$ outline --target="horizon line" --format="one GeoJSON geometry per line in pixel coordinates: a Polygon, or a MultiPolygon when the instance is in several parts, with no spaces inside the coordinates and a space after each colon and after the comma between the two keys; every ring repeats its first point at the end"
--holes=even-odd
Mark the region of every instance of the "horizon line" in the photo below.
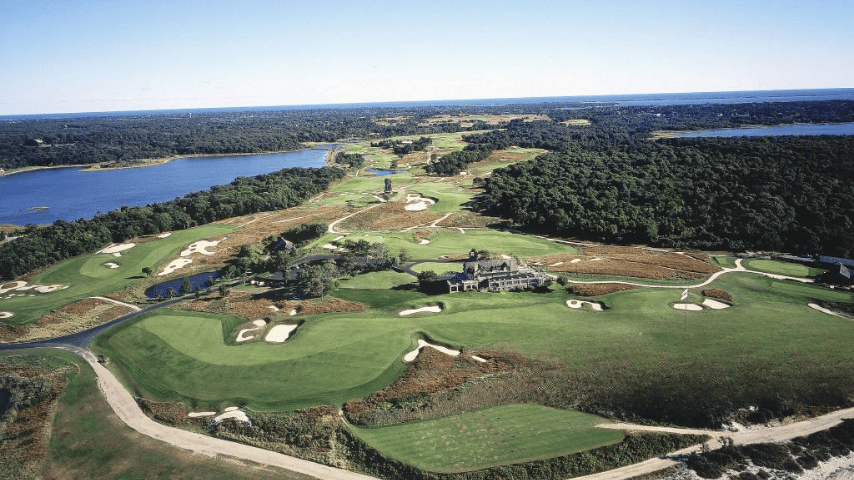
{"type": "MultiPolygon", "coordinates": [[[[311,110],[316,109],[333,109],[339,107],[347,107],[373,105],[379,106],[397,104],[425,104],[436,103],[432,106],[454,106],[452,102],[505,101],[514,101],[518,104],[524,104],[523,100],[546,99],[577,99],[611,97],[651,97],[663,95],[720,94],[775,92],[817,91],[839,91],[850,90],[854,91],[854,87],[829,87],[827,88],[800,88],[778,89],[703,91],[662,92],[654,93],[616,93],[602,94],[505,97],[461,98],[451,99],[409,100],[367,101],[357,102],[260,105],[250,105],[203,107],[146,108],[130,110],[71,111],[67,112],[0,114],[0,119],[6,119],[28,117],[75,115],[94,116],[92,115],[150,112],[179,112],[229,110],[244,111],[264,109],[278,110],[295,109],[311,110]]],[[[602,103],[610,103],[617,100],[607,100],[602,103]]],[[[491,106],[500,106],[500,103],[491,106]]]]}

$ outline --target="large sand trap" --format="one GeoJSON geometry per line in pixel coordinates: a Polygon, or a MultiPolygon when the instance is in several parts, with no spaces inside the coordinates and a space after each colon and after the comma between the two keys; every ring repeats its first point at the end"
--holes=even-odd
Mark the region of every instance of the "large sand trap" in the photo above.
{"type": "Polygon", "coordinates": [[[673,305],[673,308],[679,310],[696,311],[700,311],[704,308],[700,305],[692,303],[678,303],[673,305]]]}
{"type": "Polygon", "coordinates": [[[338,248],[338,247],[332,244],[324,244],[322,247],[322,248],[332,250],[337,250],[338,248]]]}
{"type": "Polygon", "coordinates": [[[229,418],[233,418],[245,423],[251,423],[249,418],[246,413],[237,409],[237,407],[229,407],[224,413],[217,416],[213,419],[217,424],[224,420],[229,418]]]}
{"type": "Polygon", "coordinates": [[[35,286],[34,288],[37,292],[42,293],[49,293],[57,290],[64,289],[68,288],[68,286],[64,286],[60,284],[55,284],[53,285],[47,285],[35,286]]]}
{"type": "Polygon", "coordinates": [[[458,356],[460,353],[460,351],[450,349],[437,345],[429,344],[428,342],[418,339],[418,347],[412,351],[406,354],[402,359],[406,362],[412,362],[416,358],[420,351],[423,347],[428,346],[448,355],[454,356],[458,356]]]}
{"type": "Polygon", "coordinates": [[[266,336],[264,340],[268,342],[281,343],[288,339],[291,334],[299,325],[276,325],[270,329],[266,336]]]}
{"type": "Polygon", "coordinates": [[[709,298],[705,298],[702,304],[712,309],[717,310],[725,309],[731,307],[728,304],[714,300],[709,298]]]}
{"type": "MultiPolygon", "coordinates": [[[[40,293],[49,293],[57,290],[69,288],[67,287],[69,286],[60,284],[46,285],[40,285],[36,284],[28,285],[26,281],[17,281],[6,284],[7,288],[0,288],[0,294],[2,294],[13,291],[21,291],[34,290],[40,293]]],[[[8,297],[16,296],[17,294],[12,294],[8,297]]],[[[25,296],[22,294],[18,294],[17,296],[25,296]]]]}
{"type": "Polygon", "coordinates": [[[115,244],[101,250],[96,253],[103,253],[112,254],[117,257],[120,257],[122,251],[127,250],[135,246],[135,243],[127,243],[123,244],[115,244]]]}
{"type": "Polygon", "coordinates": [[[15,315],[11,312],[0,311],[0,319],[4,319],[13,317],[15,315]]]}
{"type": "Polygon", "coordinates": [[[578,309],[582,308],[584,304],[589,304],[593,310],[598,311],[603,311],[603,307],[601,303],[570,299],[566,301],[566,304],[569,308],[578,309]]]}
{"type": "Polygon", "coordinates": [[[205,255],[213,255],[215,252],[205,250],[209,247],[217,246],[222,240],[216,241],[212,241],[200,240],[188,246],[188,248],[182,251],[180,255],[183,257],[189,256],[193,253],[199,253],[205,255]]]}
{"type": "Polygon", "coordinates": [[[191,412],[186,415],[191,418],[201,417],[212,416],[216,415],[216,412],[191,412]]]}
{"type": "Polygon", "coordinates": [[[120,267],[118,264],[111,262],[109,262],[103,265],[111,269],[116,269],[120,267]]]}
{"type": "Polygon", "coordinates": [[[417,194],[407,194],[407,205],[403,208],[407,211],[420,211],[425,210],[431,205],[436,204],[434,200],[422,197],[417,194]]]}
{"type": "Polygon", "coordinates": [[[6,288],[0,288],[0,294],[7,293],[5,292],[16,290],[21,287],[25,286],[28,283],[25,281],[16,281],[8,284],[4,284],[8,287],[6,288]]]}
{"type": "Polygon", "coordinates": [[[406,316],[421,312],[430,312],[437,313],[441,312],[441,307],[437,306],[429,306],[427,307],[423,307],[416,309],[404,310],[399,313],[400,316],[406,316]]]}
{"type": "Polygon", "coordinates": [[[165,267],[163,271],[157,275],[162,276],[167,275],[183,267],[192,263],[192,260],[188,258],[180,258],[173,261],[165,267]]]}

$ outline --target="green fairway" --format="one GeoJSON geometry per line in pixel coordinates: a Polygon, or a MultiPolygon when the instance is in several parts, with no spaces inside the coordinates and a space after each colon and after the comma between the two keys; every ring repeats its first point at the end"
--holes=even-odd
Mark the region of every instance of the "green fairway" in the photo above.
{"type": "MultiPolygon", "coordinates": [[[[727,273],[708,287],[725,289],[734,296],[733,308],[688,313],[683,322],[683,313],[671,307],[679,299],[676,289],[639,289],[610,294],[600,299],[608,308],[603,312],[565,307],[566,294],[561,289],[549,294],[469,292],[429,297],[418,292],[389,290],[382,281],[372,288],[340,288],[335,296],[371,305],[366,312],[309,316],[295,336],[283,344],[255,343],[231,346],[224,344],[222,323],[231,317],[162,311],[99,338],[96,348],[119,362],[132,376],[139,391],[160,398],[175,398],[203,404],[242,401],[257,409],[292,409],[327,403],[337,404],[367,395],[390,384],[406,367],[401,358],[422,334],[455,348],[492,348],[504,346],[526,355],[545,355],[580,370],[645,378],[665,377],[685,371],[699,371],[725,388],[744,388],[743,378],[754,378],[760,371],[764,382],[801,386],[817,381],[854,384],[854,359],[846,353],[854,338],[852,322],[815,311],[805,305],[816,300],[851,301],[853,295],[794,282],[779,281],[749,273],[727,273]],[[440,301],[444,308],[441,313],[414,317],[398,317],[398,311],[440,301]]],[[[361,287],[370,287],[367,277],[361,287]]]]}
{"type": "MultiPolygon", "coordinates": [[[[191,242],[230,233],[239,227],[231,225],[213,224],[172,233],[169,237],[140,244],[122,252],[120,257],[105,253],[84,255],[59,263],[33,278],[30,284],[45,285],[64,285],[69,287],[42,294],[30,289],[21,293],[28,296],[16,296],[0,300],[0,311],[11,311],[15,315],[5,321],[16,325],[29,324],[37,320],[47,311],[87,297],[102,295],[123,289],[132,284],[144,280],[141,271],[144,266],[155,270],[165,262],[175,256],[191,242]],[[120,268],[107,268],[106,263],[116,263],[120,268]]],[[[3,296],[19,293],[13,291],[3,296]]]]}
{"type": "Polygon", "coordinates": [[[412,266],[412,270],[416,272],[432,271],[438,275],[442,275],[450,271],[457,273],[462,272],[462,262],[445,263],[435,262],[426,262],[418,264],[412,266]]]}
{"type": "Polygon", "coordinates": [[[824,271],[820,269],[810,268],[801,264],[792,263],[774,260],[758,259],[748,259],[743,261],[743,266],[750,270],[795,277],[807,277],[814,276],[824,271]]]}
{"type": "Polygon", "coordinates": [[[392,271],[384,271],[380,272],[373,272],[364,274],[360,274],[354,277],[346,277],[340,280],[340,288],[349,289],[386,289],[412,283],[417,280],[413,277],[405,273],[399,273],[392,271]]]}
{"type": "Polygon", "coordinates": [[[427,210],[433,213],[450,213],[462,211],[462,205],[469,201],[474,193],[463,191],[454,184],[446,183],[428,182],[430,183],[421,183],[408,188],[406,193],[418,193],[425,197],[429,197],[437,200],[437,203],[429,207],[427,210]]]}
{"type": "Polygon", "coordinates": [[[620,442],[625,435],[621,431],[595,428],[595,424],[608,423],[603,418],[581,412],[554,409],[537,405],[526,404],[495,407],[431,420],[377,428],[359,428],[348,426],[353,433],[388,457],[398,460],[423,470],[437,472],[458,472],[561,456],[620,442]]]}

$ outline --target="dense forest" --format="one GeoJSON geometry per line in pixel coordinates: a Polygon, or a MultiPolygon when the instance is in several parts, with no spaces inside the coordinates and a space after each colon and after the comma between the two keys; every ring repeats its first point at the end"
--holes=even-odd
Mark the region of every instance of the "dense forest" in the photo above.
{"type": "MultiPolygon", "coordinates": [[[[514,146],[543,148],[551,152],[533,161],[498,170],[485,182],[484,207],[492,214],[502,216],[527,229],[610,242],[727,249],[763,249],[848,256],[854,254],[854,139],[844,136],[675,139],[652,140],[653,132],[800,123],[854,122],[854,101],[823,101],[738,104],[625,107],[611,104],[551,103],[507,105],[250,111],[7,119],[0,122],[0,168],[99,163],[107,166],[130,164],[142,159],[175,155],[249,153],[302,149],[306,142],[332,142],[366,137],[394,150],[419,150],[430,145],[427,136],[406,144],[388,137],[470,131],[464,151],[447,154],[425,166],[428,174],[454,175],[494,151],[514,146]],[[549,117],[538,121],[471,121],[472,116],[481,114],[549,117]],[[442,121],[427,120],[442,114],[442,121]]],[[[46,229],[27,228],[19,239],[0,245],[0,275],[10,277],[132,236],[188,227],[231,216],[295,205],[343,175],[340,169],[297,170],[240,180],[168,202],[135,208],[124,207],[88,220],[58,222],[46,229]]],[[[335,157],[344,166],[359,167],[362,157],[343,153],[335,157]]]]}
{"type": "Polygon", "coordinates": [[[144,207],[124,207],[89,219],[70,222],[58,221],[46,228],[26,228],[25,235],[12,242],[0,244],[0,277],[12,278],[40,267],[71,257],[96,250],[111,242],[120,242],[141,235],[155,234],[164,231],[184,229],[229,217],[292,207],[325,190],[331,182],[343,177],[344,169],[326,167],[321,169],[292,168],[249,178],[241,176],[228,185],[214,187],[209,190],[190,194],[172,201],[150,204],[144,207]]]}

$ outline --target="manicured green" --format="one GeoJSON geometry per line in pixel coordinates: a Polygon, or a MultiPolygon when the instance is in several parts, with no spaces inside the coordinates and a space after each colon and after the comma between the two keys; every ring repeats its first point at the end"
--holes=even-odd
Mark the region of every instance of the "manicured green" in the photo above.
{"type": "Polygon", "coordinates": [[[809,267],[799,264],[774,260],[760,259],[745,259],[742,263],[744,267],[750,270],[795,277],[806,277],[814,275],[809,267]]]}
{"type": "Polygon", "coordinates": [[[412,266],[412,270],[416,272],[432,271],[438,275],[442,275],[450,271],[457,273],[462,271],[462,262],[447,263],[433,262],[426,262],[418,264],[412,266]]]}
{"type": "MultiPolygon", "coordinates": [[[[582,371],[599,371],[607,377],[609,371],[641,378],[655,378],[698,369],[719,382],[739,381],[762,371],[763,378],[795,386],[815,381],[854,382],[854,358],[847,353],[854,336],[849,320],[822,314],[805,305],[816,300],[852,301],[852,294],[789,281],[779,281],[751,273],[729,273],[708,286],[726,290],[734,296],[733,308],[687,313],[687,320],[671,306],[679,301],[679,289],[648,288],[615,293],[598,299],[608,307],[604,312],[567,309],[564,301],[570,297],[560,289],[550,293],[461,293],[431,297],[411,290],[340,288],[334,295],[350,300],[366,302],[372,309],[358,313],[309,316],[295,336],[284,344],[255,343],[229,346],[223,341],[222,318],[212,315],[162,311],[99,338],[96,347],[116,360],[132,375],[139,391],[161,398],[174,398],[216,405],[243,400],[256,409],[291,409],[326,403],[339,404],[353,398],[363,397],[391,383],[406,366],[399,360],[421,334],[456,348],[484,348],[507,347],[526,355],[545,355],[582,371]],[[399,318],[398,311],[438,302],[444,307],[442,313],[399,318]]],[[[701,300],[695,291],[689,301],[701,300]]]]}
{"type": "Polygon", "coordinates": [[[415,278],[405,273],[399,273],[392,271],[383,271],[381,272],[373,272],[364,274],[360,274],[354,277],[347,277],[340,280],[340,288],[347,289],[387,289],[415,282],[415,278]]]}
{"type": "Polygon", "coordinates": [[[33,278],[29,283],[39,285],[65,285],[69,287],[40,295],[34,290],[8,292],[5,296],[12,294],[24,294],[27,296],[17,296],[0,300],[0,311],[10,311],[15,315],[4,321],[17,325],[33,323],[47,311],[90,296],[97,296],[121,290],[132,284],[145,280],[141,272],[143,267],[149,267],[155,271],[192,242],[229,233],[239,227],[231,225],[210,224],[205,226],[175,232],[169,237],[139,244],[122,252],[120,258],[110,254],[96,253],[74,258],[60,263],[33,278]],[[120,268],[112,269],[105,266],[108,262],[118,264],[120,268]]]}
{"type": "Polygon", "coordinates": [[[438,201],[435,204],[428,207],[428,211],[434,213],[451,213],[461,211],[463,204],[469,202],[473,194],[472,192],[464,191],[452,183],[428,182],[415,185],[407,189],[407,193],[419,193],[424,197],[428,197],[438,201]]]}
{"type": "Polygon", "coordinates": [[[437,419],[378,428],[360,428],[348,426],[353,433],[385,455],[423,470],[437,472],[457,472],[475,470],[497,465],[518,463],[570,454],[620,442],[625,437],[622,431],[594,428],[597,424],[609,422],[601,417],[575,411],[561,410],[530,404],[494,407],[437,419]]]}
{"type": "Polygon", "coordinates": [[[709,260],[712,265],[720,266],[726,268],[736,268],[735,259],[731,257],[721,256],[711,256],[709,260]]]}

